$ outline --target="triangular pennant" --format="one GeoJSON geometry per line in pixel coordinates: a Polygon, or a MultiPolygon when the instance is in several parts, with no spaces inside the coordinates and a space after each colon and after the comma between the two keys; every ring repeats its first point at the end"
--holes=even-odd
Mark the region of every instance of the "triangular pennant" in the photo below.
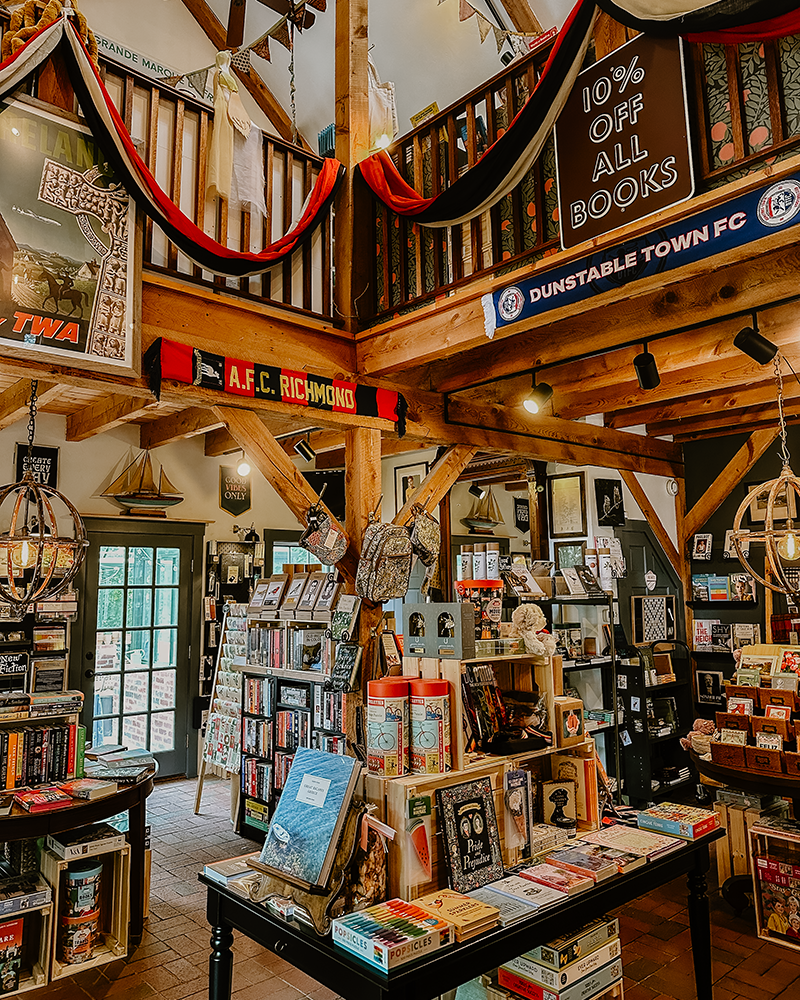
{"type": "Polygon", "coordinates": [[[509,33],[496,26],[493,26],[493,30],[496,42],[498,54],[500,52],[505,41],[509,34],[509,33]]]}
{"type": "Polygon", "coordinates": [[[274,39],[288,50],[292,51],[292,41],[289,32],[287,20],[283,20],[273,31],[272,36],[274,39]]]}
{"type": "Polygon", "coordinates": [[[307,4],[317,10],[321,12],[325,12],[327,8],[327,0],[307,0],[307,4]]]}
{"type": "Polygon", "coordinates": [[[184,78],[182,74],[176,74],[162,78],[160,82],[168,85],[174,87],[184,78]]]}
{"type": "Polygon", "coordinates": [[[481,44],[485,41],[489,34],[493,26],[490,22],[479,13],[477,18],[481,44]]]}
{"type": "Polygon", "coordinates": [[[245,74],[249,73],[251,62],[249,48],[245,48],[233,54],[231,61],[233,66],[245,74]]]}
{"type": "Polygon", "coordinates": [[[205,96],[206,87],[208,76],[208,67],[186,75],[187,82],[201,97],[205,96]]]}
{"type": "Polygon", "coordinates": [[[459,20],[464,21],[475,14],[478,11],[466,0],[459,0],[459,20]]]}
{"type": "Polygon", "coordinates": [[[271,61],[269,46],[269,35],[265,34],[249,47],[250,52],[258,56],[267,61],[271,61]]]}

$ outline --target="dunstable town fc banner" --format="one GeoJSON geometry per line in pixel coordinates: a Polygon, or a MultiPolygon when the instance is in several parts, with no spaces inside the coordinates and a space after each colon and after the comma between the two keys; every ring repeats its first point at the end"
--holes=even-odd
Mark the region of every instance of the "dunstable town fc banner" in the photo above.
{"type": "Polygon", "coordinates": [[[235,395],[364,416],[374,416],[396,423],[399,437],[405,433],[406,399],[396,391],[261,364],[251,361],[229,358],[159,337],[145,354],[145,368],[149,372],[152,388],[158,396],[162,379],[197,385],[235,395]]]}

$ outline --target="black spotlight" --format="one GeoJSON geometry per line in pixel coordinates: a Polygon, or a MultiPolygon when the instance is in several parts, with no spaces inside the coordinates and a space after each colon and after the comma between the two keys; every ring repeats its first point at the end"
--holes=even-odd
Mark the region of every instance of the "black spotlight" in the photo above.
{"type": "Polygon", "coordinates": [[[771,342],[758,332],[756,318],[754,315],[754,326],[742,329],[733,340],[734,346],[760,365],[765,365],[773,359],[778,350],[777,346],[771,342]]]}
{"type": "Polygon", "coordinates": [[[534,414],[539,413],[547,402],[553,397],[554,393],[552,386],[546,383],[536,383],[536,375],[534,371],[532,378],[532,389],[528,396],[523,400],[523,406],[527,412],[534,414]]]}
{"type": "Polygon", "coordinates": [[[660,376],[657,367],[655,357],[649,351],[646,345],[643,345],[643,352],[635,357],[633,362],[636,372],[640,388],[644,390],[651,390],[657,387],[660,383],[660,376]]]}
{"type": "Polygon", "coordinates": [[[313,461],[317,454],[306,440],[299,440],[294,446],[294,451],[307,462],[313,461]]]}
{"type": "Polygon", "coordinates": [[[479,499],[483,499],[486,494],[486,490],[480,486],[474,481],[470,486],[468,492],[472,495],[479,499]]]}

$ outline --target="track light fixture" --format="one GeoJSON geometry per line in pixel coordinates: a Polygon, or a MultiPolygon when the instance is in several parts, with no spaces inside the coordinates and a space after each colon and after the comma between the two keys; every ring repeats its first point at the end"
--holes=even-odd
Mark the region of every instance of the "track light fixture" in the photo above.
{"type": "Polygon", "coordinates": [[[472,495],[478,499],[483,499],[486,494],[486,489],[480,486],[477,482],[473,482],[470,486],[468,492],[472,495]]]}
{"type": "Polygon", "coordinates": [[[649,351],[646,343],[643,343],[643,349],[642,353],[636,356],[633,362],[640,388],[644,390],[650,390],[654,389],[659,385],[661,380],[654,355],[649,351]]]}
{"type": "Polygon", "coordinates": [[[753,313],[753,326],[742,329],[734,339],[734,346],[760,365],[766,365],[773,359],[778,351],[778,347],[758,332],[757,314],[753,313]]]}
{"type": "Polygon", "coordinates": [[[536,380],[536,373],[534,372],[532,376],[532,390],[523,402],[523,406],[526,411],[533,414],[539,413],[547,402],[553,397],[554,391],[551,385],[543,382],[537,385],[536,380]]]}
{"type": "Polygon", "coordinates": [[[307,439],[301,440],[294,444],[294,451],[307,462],[313,461],[316,457],[316,453],[309,443],[307,439]]]}

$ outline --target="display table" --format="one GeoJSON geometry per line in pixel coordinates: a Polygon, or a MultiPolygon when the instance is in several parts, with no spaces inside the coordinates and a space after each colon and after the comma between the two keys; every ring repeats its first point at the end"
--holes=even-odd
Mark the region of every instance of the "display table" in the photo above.
{"type": "Polygon", "coordinates": [[[631,873],[606,880],[593,889],[573,896],[567,902],[506,928],[498,928],[465,943],[433,953],[430,957],[400,967],[387,976],[334,947],[329,936],[321,939],[309,927],[271,915],[263,905],[254,903],[200,875],[200,881],[207,886],[207,917],[212,929],[212,951],[209,963],[209,1000],[230,1000],[233,968],[233,928],[254,940],[348,1000],[430,1000],[549,940],[574,930],[586,922],[646,894],[680,876],[688,875],[688,909],[698,997],[712,998],[711,940],[709,906],[706,894],[710,843],[723,836],[724,831],[718,830],[631,873]]]}
{"type": "Polygon", "coordinates": [[[64,808],[32,814],[15,805],[10,815],[0,817],[0,842],[6,842],[55,835],[103,820],[124,811],[128,812],[129,829],[128,834],[131,849],[130,862],[130,937],[141,938],[144,923],[145,895],[144,861],[146,816],[146,800],[153,790],[155,774],[137,784],[119,787],[114,794],[90,801],[73,800],[73,805],[64,808]]]}

